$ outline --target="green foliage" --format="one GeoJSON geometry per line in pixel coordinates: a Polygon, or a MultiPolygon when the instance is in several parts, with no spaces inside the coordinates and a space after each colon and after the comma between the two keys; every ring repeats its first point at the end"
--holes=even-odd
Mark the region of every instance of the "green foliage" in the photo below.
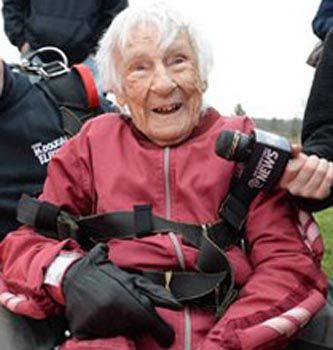
{"type": "Polygon", "coordinates": [[[325,246],[325,250],[323,266],[325,271],[332,280],[333,278],[333,208],[330,208],[323,211],[316,213],[315,217],[319,225],[324,238],[325,246]]]}
{"type": "Polygon", "coordinates": [[[282,119],[272,118],[270,119],[254,119],[257,128],[261,129],[283,136],[287,137],[291,142],[295,142],[300,143],[300,137],[302,125],[302,120],[297,118],[289,119],[282,119]]]}

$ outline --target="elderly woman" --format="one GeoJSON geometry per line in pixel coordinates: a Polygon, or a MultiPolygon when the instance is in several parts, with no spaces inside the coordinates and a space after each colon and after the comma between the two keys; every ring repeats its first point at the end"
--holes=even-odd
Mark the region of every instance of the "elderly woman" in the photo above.
{"type": "Polygon", "coordinates": [[[295,211],[282,189],[268,195],[259,195],[251,204],[245,228],[246,250],[238,244],[223,244],[230,232],[219,218],[220,205],[228,195],[236,167],[235,163],[219,158],[214,152],[215,140],[222,130],[229,129],[250,133],[254,126],[248,118],[223,118],[215,109],[204,107],[203,96],[211,63],[211,53],[205,39],[201,37],[192,24],[175,11],[161,5],[142,8],[128,8],[118,15],[104,36],[99,53],[99,60],[106,88],[113,92],[128,114],[116,115],[105,114],[90,122],[55,155],[50,165],[42,197],[51,211],[70,223],[69,238],[60,241],[46,236],[53,230],[62,228],[61,219],[51,229],[39,231],[32,227],[24,226],[8,235],[0,247],[0,257],[2,272],[2,315],[0,344],[9,344],[6,349],[22,349],[32,338],[9,330],[19,316],[24,320],[27,332],[30,318],[44,320],[65,313],[72,335],[61,344],[60,349],[159,349],[163,347],[177,349],[283,349],[298,331],[325,303],[326,281],[315,255],[305,244],[297,227],[295,211]],[[82,246],[92,230],[95,240],[104,240],[87,252],[82,246]],[[87,230],[76,230],[74,217],[88,216],[85,222],[87,230]],[[202,257],[203,244],[211,247],[211,254],[202,257]],[[209,235],[212,227],[216,228],[214,239],[209,235]],[[102,214],[92,227],[96,216],[91,214],[102,214]]]}

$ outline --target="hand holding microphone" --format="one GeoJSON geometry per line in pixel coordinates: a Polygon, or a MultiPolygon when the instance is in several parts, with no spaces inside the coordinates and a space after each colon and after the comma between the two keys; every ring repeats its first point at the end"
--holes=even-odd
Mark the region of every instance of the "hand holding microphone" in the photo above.
{"type": "Polygon", "coordinates": [[[249,135],[233,130],[225,130],[219,136],[216,142],[216,153],[223,158],[239,162],[246,162],[245,171],[245,179],[250,187],[255,186],[260,187],[264,190],[271,190],[278,184],[295,196],[300,196],[305,198],[320,199],[324,199],[330,194],[333,183],[333,164],[325,159],[317,157],[316,155],[307,155],[301,152],[301,146],[296,144],[290,145],[286,138],[267,132],[261,130],[255,129],[253,133],[249,135]]]}
{"type": "Polygon", "coordinates": [[[252,134],[248,135],[236,130],[224,130],[217,139],[215,152],[220,156],[226,159],[245,163],[244,168],[239,181],[246,185],[252,191],[261,190],[269,191],[273,189],[279,181],[291,155],[291,146],[287,139],[259,129],[255,129],[252,134]]]}
{"type": "Polygon", "coordinates": [[[293,158],[288,163],[285,171],[280,182],[280,186],[288,191],[293,195],[304,198],[320,200],[325,199],[331,192],[333,185],[333,164],[327,160],[314,155],[307,155],[301,152],[301,148],[300,145],[293,145],[293,158]]]}

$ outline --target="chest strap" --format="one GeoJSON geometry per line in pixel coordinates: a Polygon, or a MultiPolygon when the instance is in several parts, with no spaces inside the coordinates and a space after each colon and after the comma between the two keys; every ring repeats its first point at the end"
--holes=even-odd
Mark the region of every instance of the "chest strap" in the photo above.
{"type": "Polygon", "coordinates": [[[237,294],[234,288],[234,275],[229,262],[223,250],[237,243],[241,238],[241,233],[230,234],[228,225],[220,220],[212,224],[199,225],[168,220],[151,214],[151,206],[135,206],[133,212],[116,212],[80,217],[76,217],[67,213],[57,206],[47,202],[43,202],[23,194],[20,200],[17,214],[17,218],[21,223],[35,227],[43,235],[59,240],[70,238],[74,239],[84,246],[93,245],[97,242],[113,239],[128,239],[172,232],[182,235],[183,240],[188,244],[195,247],[200,251],[197,264],[197,271],[141,271],[141,273],[156,283],[163,285],[170,290],[175,297],[184,304],[188,304],[215,311],[217,315],[221,315],[225,309],[236,296],[237,294]]]}
{"type": "Polygon", "coordinates": [[[70,237],[79,241],[79,237],[72,231],[78,231],[83,232],[85,236],[89,236],[92,242],[103,241],[111,239],[127,239],[138,237],[138,238],[159,233],[166,233],[173,232],[182,234],[183,238],[186,243],[199,249],[202,244],[203,236],[211,240],[222,249],[226,249],[231,246],[236,244],[241,240],[243,235],[240,231],[230,234],[230,229],[228,224],[222,220],[202,225],[173,221],[151,214],[151,207],[148,205],[146,210],[142,210],[142,206],[134,206],[134,211],[121,211],[80,217],[76,217],[65,212],[59,207],[48,202],[38,200],[25,194],[23,194],[19,202],[17,213],[17,220],[22,223],[36,228],[45,231],[43,234],[49,237],[62,240],[70,237]],[[142,225],[142,222],[149,220],[149,225],[142,225]]]}
{"type": "Polygon", "coordinates": [[[229,305],[234,301],[238,294],[233,283],[233,273],[227,270],[218,273],[214,273],[183,271],[153,271],[145,270],[140,273],[155,283],[163,286],[169,290],[179,302],[186,306],[186,305],[214,312],[217,317],[221,316],[229,305]]]}

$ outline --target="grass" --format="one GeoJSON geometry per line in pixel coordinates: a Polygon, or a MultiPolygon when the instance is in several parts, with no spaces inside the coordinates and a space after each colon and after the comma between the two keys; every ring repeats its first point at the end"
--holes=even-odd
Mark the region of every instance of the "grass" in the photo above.
{"type": "Polygon", "coordinates": [[[325,271],[332,280],[333,278],[333,231],[332,233],[333,227],[333,208],[329,208],[315,214],[316,221],[319,225],[324,238],[325,246],[325,252],[324,256],[323,267],[325,271]]]}

